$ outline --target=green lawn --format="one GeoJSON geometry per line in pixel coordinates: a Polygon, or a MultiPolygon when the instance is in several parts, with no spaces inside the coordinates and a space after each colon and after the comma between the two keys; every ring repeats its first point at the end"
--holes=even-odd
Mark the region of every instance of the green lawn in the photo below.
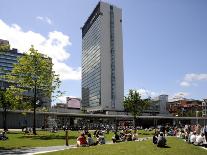
{"type": "Polygon", "coordinates": [[[51,153],[43,154],[46,155],[66,155],[70,154],[75,155],[122,155],[171,155],[205,155],[207,154],[207,150],[205,150],[199,147],[187,143],[182,140],[175,137],[168,137],[167,140],[168,147],[164,148],[159,148],[155,145],[153,144],[151,140],[144,141],[140,142],[127,142],[115,144],[111,144],[101,145],[90,147],[77,148],[61,151],[51,153]]]}
{"type": "MultiPolygon", "coordinates": [[[[28,135],[21,132],[10,132],[6,135],[10,138],[8,140],[4,141],[0,141],[0,149],[10,149],[19,148],[32,147],[47,146],[64,145],[65,143],[65,132],[63,131],[58,131],[57,133],[53,133],[46,131],[38,131],[36,136],[34,135],[28,135]]],[[[76,131],[69,131],[69,144],[76,144],[76,140],[77,138],[80,134],[80,132],[76,131]]],[[[139,137],[147,137],[152,136],[152,133],[154,132],[139,131],[139,137]]],[[[113,134],[111,131],[110,134],[105,134],[106,141],[111,141],[113,134]]],[[[93,134],[93,132],[90,133],[93,134]]]]}

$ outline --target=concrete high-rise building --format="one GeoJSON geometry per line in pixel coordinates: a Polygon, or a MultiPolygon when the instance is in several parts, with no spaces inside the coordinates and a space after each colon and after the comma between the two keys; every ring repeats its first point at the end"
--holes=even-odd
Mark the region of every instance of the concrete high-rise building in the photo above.
{"type": "Polygon", "coordinates": [[[123,63],[123,51],[122,28],[122,10],[114,6],[103,2],[99,2],[94,10],[87,20],[82,28],[82,100],[81,107],[88,111],[97,111],[101,112],[110,111],[123,111],[123,105],[122,105],[124,93],[123,63]]]}

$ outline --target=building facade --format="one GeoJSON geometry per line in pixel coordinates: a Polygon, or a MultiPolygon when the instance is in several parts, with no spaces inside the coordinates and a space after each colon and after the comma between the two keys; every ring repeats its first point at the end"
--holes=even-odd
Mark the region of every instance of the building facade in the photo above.
{"type": "MultiPolygon", "coordinates": [[[[11,50],[4,52],[0,52],[0,75],[4,75],[6,73],[4,72],[9,72],[13,69],[13,65],[17,63],[17,59],[23,55],[20,53],[18,53],[17,49],[11,49],[11,50]]],[[[5,88],[9,87],[9,85],[7,81],[2,78],[0,80],[0,87],[2,90],[7,89],[5,88]]],[[[9,46],[9,42],[5,40],[0,39],[0,45],[3,46],[9,46]]]]}
{"type": "Polygon", "coordinates": [[[121,9],[100,1],[89,17],[82,28],[82,101],[81,105],[82,109],[93,112],[97,111],[101,112],[108,111],[123,111],[123,105],[122,105],[124,93],[123,65],[123,51],[122,28],[122,11],[121,9]]]}
{"type": "Polygon", "coordinates": [[[169,114],[168,107],[168,95],[163,94],[156,97],[157,98],[152,99],[152,105],[151,103],[150,107],[146,108],[148,109],[143,112],[147,113],[147,115],[156,115],[165,116],[169,116],[170,112],[169,114]]]}
{"type": "Polygon", "coordinates": [[[202,112],[203,108],[202,105],[202,101],[190,99],[191,100],[187,99],[179,99],[181,100],[177,100],[169,102],[169,112],[174,116],[190,117],[194,117],[196,116],[196,112],[199,112],[199,116],[202,116],[202,112]]]}

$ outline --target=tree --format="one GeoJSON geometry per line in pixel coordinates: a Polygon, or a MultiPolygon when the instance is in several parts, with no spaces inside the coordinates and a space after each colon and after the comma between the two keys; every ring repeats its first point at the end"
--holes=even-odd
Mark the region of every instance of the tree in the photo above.
{"type": "Polygon", "coordinates": [[[7,44],[0,44],[0,52],[6,52],[10,50],[10,45],[6,43],[7,44]]]}
{"type": "MultiPolygon", "coordinates": [[[[9,91],[6,91],[6,87],[4,87],[3,83],[4,85],[4,82],[2,78],[0,80],[1,81],[0,96],[0,106],[3,110],[3,127],[5,132],[7,129],[6,123],[7,109],[8,109],[12,106],[11,105],[7,97],[7,92],[9,91]]],[[[1,42],[0,45],[0,54],[2,54],[3,52],[3,54],[10,50],[10,46],[6,41],[6,43],[1,42]]],[[[0,69],[0,75],[4,74],[5,72],[4,68],[2,66],[0,69]]]]}
{"type": "MultiPolygon", "coordinates": [[[[33,98],[31,102],[31,106],[33,110],[33,134],[37,135],[36,134],[36,111],[38,99],[39,95],[40,96],[48,97],[50,99],[52,95],[55,91],[59,87],[61,82],[60,81],[59,76],[54,73],[56,72],[52,70],[52,66],[53,66],[51,58],[50,58],[45,55],[41,54],[32,46],[27,53],[26,53],[21,57],[18,59],[18,63],[14,65],[14,67],[11,72],[6,76],[8,80],[12,83],[15,88],[19,88],[24,89],[24,93],[21,94],[23,95],[31,98],[33,98]]],[[[56,94],[60,94],[60,91],[57,91],[56,94]]]]}
{"type": "Polygon", "coordinates": [[[134,90],[131,90],[130,88],[129,93],[127,97],[124,97],[124,101],[123,104],[126,111],[131,113],[133,117],[134,121],[134,125],[135,131],[136,133],[136,125],[137,127],[136,121],[137,117],[141,115],[145,109],[149,107],[150,103],[150,99],[141,99],[141,97],[138,91],[134,90]]]}
{"type": "Polygon", "coordinates": [[[19,105],[24,106],[18,103],[22,102],[20,101],[22,100],[21,95],[17,95],[22,93],[21,89],[17,88],[15,88],[12,86],[8,87],[10,88],[5,88],[2,90],[0,90],[0,106],[3,110],[3,125],[4,131],[7,131],[6,118],[7,120],[7,110],[9,109],[13,109],[20,108],[19,105]]]}

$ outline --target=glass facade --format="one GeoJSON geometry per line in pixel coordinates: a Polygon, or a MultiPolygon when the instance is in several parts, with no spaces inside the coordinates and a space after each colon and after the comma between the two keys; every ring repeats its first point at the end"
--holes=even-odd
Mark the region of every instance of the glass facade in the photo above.
{"type": "Polygon", "coordinates": [[[100,61],[101,55],[100,57],[101,51],[100,47],[101,37],[101,20],[102,16],[99,15],[87,31],[84,35],[82,39],[83,39],[82,48],[82,106],[85,107],[95,107],[100,105],[101,103],[101,59],[100,61]]]}
{"type": "MultiPolygon", "coordinates": [[[[7,52],[0,52],[0,66],[1,70],[0,71],[0,75],[4,75],[6,71],[7,72],[8,72],[12,70],[14,64],[18,63],[17,62],[18,57],[19,57],[23,54],[18,53],[17,50],[18,49],[13,49],[7,52]]],[[[0,79],[0,85],[1,89],[4,89],[9,86],[7,82],[5,81],[3,80],[5,79],[0,79]]]]}
{"type": "Polygon", "coordinates": [[[116,95],[115,89],[116,91],[115,86],[115,53],[114,38],[114,17],[113,6],[110,6],[110,39],[111,55],[111,102],[112,100],[111,105],[112,106],[110,107],[115,108],[115,93],[116,95]]]}

